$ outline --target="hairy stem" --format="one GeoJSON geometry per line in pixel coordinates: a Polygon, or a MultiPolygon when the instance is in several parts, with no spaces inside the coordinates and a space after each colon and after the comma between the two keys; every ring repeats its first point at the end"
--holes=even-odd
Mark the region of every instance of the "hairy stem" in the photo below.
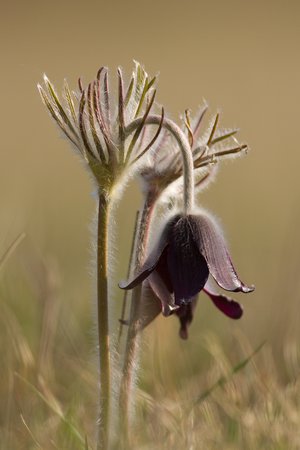
{"type": "MultiPolygon", "coordinates": [[[[184,188],[183,192],[184,198],[184,213],[189,215],[192,211],[194,206],[194,167],[192,151],[187,137],[181,129],[170,119],[164,118],[162,126],[168,130],[178,143],[182,158],[183,166],[183,170],[184,188]]],[[[143,118],[138,118],[128,125],[126,129],[126,134],[128,135],[138,128],[143,118]]],[[[147,117],[144,125],[151,125],[155,124],[159,125],[161,121],[161,117],[157,115],[152,115],[147,117]]]]}
{"type": "MultiPolygon", "coordinates": [[[[123,427],[122,432],[124,441],[129,449],[129,436],[130,414],[133,403],[134,387],[138,366],[138,356],[139,338],[138,323],[141,316],[142,308],[142,297],[141,299],[142,287],[140,284],[134,288],[132,294],[129,329],[128,331],[123,370],[123,375],[120,394],[120,409],[123,427]]],[[[176,140],[179,146],[183,162],[184,194],[184,214],[191,214],[194,204],[194,168],[192,152],[188,139],[181,129],[170,119],[164,118],[162,126],[168,130],[176,140]]],[[[136,255],[135,260],[135,271],[139,270],[144,258],[148,239],[151,216],[158,196],[149,193],[145,200],[144,206],[139,225],[136,255]]],[[[140,125],[143,119],[139,118],[128,125],[125,131],[127,136],[136,130],[140,125]]],[[[161,125],[161,116],[152,115],[147,117],[144,125],[161,125]]]]}
{"type": "MultiPolygon", "coordinates": [[[[125,448],[129,448],[129,436],[130,414],[133,406],[134,388],[137,373],[139,352],[138,354],[139,342],[138,322],[141,315],[143,306],[141,294],[142,292],[142,285],[140,284],[133,289],[131,303],[130,316],[130,320],[127,338],[123,369],[123,377],[121,385],[120,398],[120,408],[122,423],[122,433],[125,444],[125,448]]],[[[140,218],[137,233],[137,244],[134,262],[134,271],[139,270],[145,256],[148,240],[151,217],[153,212],[157,196],[149,193],[145,199],[142,212],[140,218]]]]}
{"type": "Polygon", "coordinates": [[[99,362],[100,364],[99,370],[100,382],[100,419],[98,425],[98,435],[97,450],[108,450],[109,440],[110,401],[111,386],[110,385],[110,362],[109,339],[108,297],[108,281],[107,272],[108,266],[107,262],[108,256],[107,248],[108,244],[109,201],[106,195],[99,191],[98,215],[97,232],[97,315],[98,337],[99,362]]]}

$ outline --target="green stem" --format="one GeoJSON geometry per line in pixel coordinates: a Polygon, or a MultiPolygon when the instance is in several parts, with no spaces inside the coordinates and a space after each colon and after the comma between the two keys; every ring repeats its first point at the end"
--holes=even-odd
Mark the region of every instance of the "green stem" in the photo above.
{"type": "Polygon", "coordinates": [[[109,210],[109,200],[107,196],[99,191],[98,217],[97,230],[97,314],[98,336],[99,361],[100,365],[99,369],[100,393],[99,401],[100,407],[100,418],[98,426],[98,435],[97,450],[108,450],[109,440],[110,401],[110,394],[111,390],[110,381],[110,363],[109,340],[108,296],[108,283],[107,272],[108,266],[107,262],[108,256],[108,232],[109,210]]]}
{"type": "MultiPolygon", "coordinates": [[[[130,415],[131,409],[133,405],[134,390],[136,375],[138,368],[138,360],[139,338],[140,334],[138,330],[138,322],[141,316],[142,310],[142,285],[140,284],[133,289],[131,302],[130,317],[130,321],[127,338],[123,369],[123,375],[120,394],[120,410],[121,416],[123,441],[125,445],[124,448],[129,448],[129,437],[130,415]]],[[[134,271],[139,270],[144,258],[147,246],[151,217],[153,212],[156,199],[156,195],[149,193],[145,199],[143,208],[139,223],[137,241],[137,245],[134,263],[134,271]]]]}

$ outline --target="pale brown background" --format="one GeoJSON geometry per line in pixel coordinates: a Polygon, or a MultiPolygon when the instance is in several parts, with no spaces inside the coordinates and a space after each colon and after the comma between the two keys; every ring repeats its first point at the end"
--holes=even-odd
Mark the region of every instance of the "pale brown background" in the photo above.
{"type": "MultiPolygon", "coordinates": [[[[43,255],[49,255],[57,261],[63,282],[71,282],[72,288],[66,295],[85,302],[91,294],[90,280],[87,269],[89,264],[89,227],[94,207],[89,178],[48,116],[35,88],[45,71],[59,91],[65,76],[73,87],[79,74],[86,82],[93,78],[101,65],[106,65],[114,71],[119,64],[130,74],[133,59],[142,62],[150,74],[160,73],[158,98],[175,119],[187,107],[195,110],[204,97],[210,103],[212,113],[221,107],[223,126],[240,126],[240,139],[248,143],[252,150],[247,157],[224,165],[216,183],[198,201],[221,218],[234,260],[245,282],[256,283],[256,294],[243,297],[245,316],[239,323],[233,323],[220,316],[205,299],[198,309],[197,319],[192,329],[191,342],[196,346],[204,332],[210,329],[215,333],[242,329],[254,347],[266,338],[278,345],[278,339],[296,332],[299,319],[300,285],[299,281],[300,243],[299,169],[300,157],[299,129],[300,77],[299,47],[300,27],[300,5],[298,1],[189,1],[69,1],[15,1],[7,2],[1,1],[1,86],[0,243],[3,250],[18,232],[25,230],[32,245],[43,255]]],[[[124,275],[129,238],[135,209],[139,203],[138,192],[132,187],[124,202],[129,200],[133,215],[128,214],[128,203],[124,203],[119,251],[122,256],[119,270],[124,275]]],[[[177,324],[170,319],[168,323],[160,321],[153,327],[170,327],[171,333],[177,334],[177,324]]]]}

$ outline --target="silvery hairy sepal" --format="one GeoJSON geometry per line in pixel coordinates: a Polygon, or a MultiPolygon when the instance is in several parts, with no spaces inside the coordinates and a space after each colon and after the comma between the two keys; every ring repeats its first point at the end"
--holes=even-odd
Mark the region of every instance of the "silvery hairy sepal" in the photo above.
{"type": "MultiPolygon", "coordinates": [[[[166,316],[176,312],[181,322],[181,337],[187,337],[187,327],[192,319],[196,296],[203,290],[211,299],[215,305],[219,309],[230,318],[237,319],[242,316],[242,307],[235,301],[224,295],[216,293],[209,283],[209,275],[223,289],[228,291],[248,293],[253,291],[255,287],[245,285],[238,276],[234,268],[221,231],[212,218],[206,213],[185,215],[178,214],[169,219],[164,228],[157,243],[138,272],[133,278],[126,282],[119,283],[122,289],[131,289],[140,283],[146,280],[154,294],[161,302],[161,311],[166,316]]],[[[152,312],[153,318],[159,313],[159,309],[154,308],[152,312]]]]}
{"type": "Polygon", "coordinates": [[[65,81],[62,98],[59,97],[48,78],[44,75],[44,86],[38,85],[41,96],[51,115],[61,130],[84,160],[100,187],[107,191],[111,191],[118,183],[128,175],[134,174],[133,166],[151,147],[155,142],[161,130],[163,118],[163,110],[161,114],[161,123],[151,130],[148,141],[144,140],[145,128],[145,123],[148,117],[156,107],[155,100],[156,92],[154,88],[155,77],[151,79],[139,63],[135,63],[135,67],[129,82],[125,89],[122,70],[118,68],[118,93],[115,97],[110,93],[108,71],[104,66],[98,72],[96,78],[84,88],[80,79],[78,92],[72,92],[65,81]],[[142,118],[140,124],[129,137],[126,130],[129,124],[138,118],[142,118]]]}
{"type": "MultiPolygon", "coordinates": [[[[191,120],[189,110],[185,111],[181,128],[188,137],[193,157],[195,185],[197,191],[204,189],[214,180],[219,162],[224,159],[234,157],[247,151],[247,145],[238,143],[236,136],[238,132],[238,128],[219,128],[219,123],[220,115],[218,112],[210,121],[208,126],[204,126],[204,119],[208,109],[207,103],[204,103],[191,120]]],[[[147,162],[140,173],[143,188],[145,192],[155,194],[157,197],[164,193],[164,197],[174,197],[182,192],[182,176],[183,172],[182,159],[176,142],[166,129],[163,129],[148,155],[147,162]]],[[[167,198],[163,199],[167,202],[167,198]]]]}

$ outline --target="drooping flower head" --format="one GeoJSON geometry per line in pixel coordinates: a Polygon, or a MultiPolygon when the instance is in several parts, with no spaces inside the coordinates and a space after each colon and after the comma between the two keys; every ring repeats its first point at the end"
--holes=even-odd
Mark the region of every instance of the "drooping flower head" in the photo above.
{"type": "Polygon", "coordinates": [[[222,233],[211,217],[207,214],[176,215],[169,220],[165,226],[158,242],[138,272],[132,279],[126,282],[120,283],[120,287],[124,289],[130,289],[147,279],[150,287],[161,303],[162,314],[168,315],[176,311],[181,321],[181,336],[186,338],[188,325],[192,320],[195,298],[202,290],[207,293],[215,305],[225,314],[234,319],[240,318],[242,314],[242,308],[237,302],[215,292],[209,287],[208,280],[210,275],[221,288],[228,291],[248,293],[253,291],[255,287],[245,285],[238,276],[231,261],[222,233]]]}
{"type": "MultiPolygon", "coordinates": [[[[194,168],[193,173],[195,191],[203,190],[215,177],[220,160],[247,152],[247,145],[238,143],[235,136],[239,129],[219,129],[219,113],[212,119],[207,127],[203,127],[203,120],[208,108],[206,102],[199,110],[193,119],[190,119],[189,111],[186,111],[181,129],[188,140],[194,168]]],[[[182,177],[184,171],[183,160],[179,150],[178,143],[164,127],[148,155],[147,162],[140,174],[144,193],[149,203],[171,208],[177,206],[182,207],[184,188],[182,177]]],[[[181,322],[180,336],[187,339],[188,327],[192,321],[194,312],[197,302],[197,295],[190,293],[185,301],[175,301],[176,293],[180,289],[180,285],[176,288],[176,276],[174,281],[175,287],[170,289],[170,279],[174,258],[170,257],[166,259],[167,251],[165,251],[159,260],[157,267],[145,281],[143,285],[142,306],[143,312],[140,317],[139,328],[143,328],[149,323],[161,312],[165,315],[175,312],[181,322]],[[162,270],[165,275],[165,282],[162,282],[162,270]]],[[[207,280],[208,268],[203,252],[204,246],[200,252],[192,246],[188,251],[189,263],[185,266],[185,253],[180,251],[177,257],[183,276],[183,281],[187,283],[191,290],[196,282],[196,290],[205,292],[219,309],[228,316],[235,319],[240,318],[243,312],[241,306],[230,298],[215,291],[213,284],[207,280]],[[190,275],[191,280],[183,274],[186,269],[190,275]],[[191,272],[192,267],[197,268],[198,272],[191,272]]],[[[185,217],[179,225],[176,218],[172,219],[166,226],[167,235],[174,219],[177,236],[185,236],[186,242],[195,242],[195,237],[187,225],[185,217]]],[[[213,220],[206,216],[212,230],[216,229],[214,245],[216,250],[220,244],[220,256],[224,252],[225,246],[221,231],[216,226],[213,220]]],[[[197,230],[197,224],[193,227],[197,230]]],[[[149,262],[149,258],[145,263],[149,262]]]]}

